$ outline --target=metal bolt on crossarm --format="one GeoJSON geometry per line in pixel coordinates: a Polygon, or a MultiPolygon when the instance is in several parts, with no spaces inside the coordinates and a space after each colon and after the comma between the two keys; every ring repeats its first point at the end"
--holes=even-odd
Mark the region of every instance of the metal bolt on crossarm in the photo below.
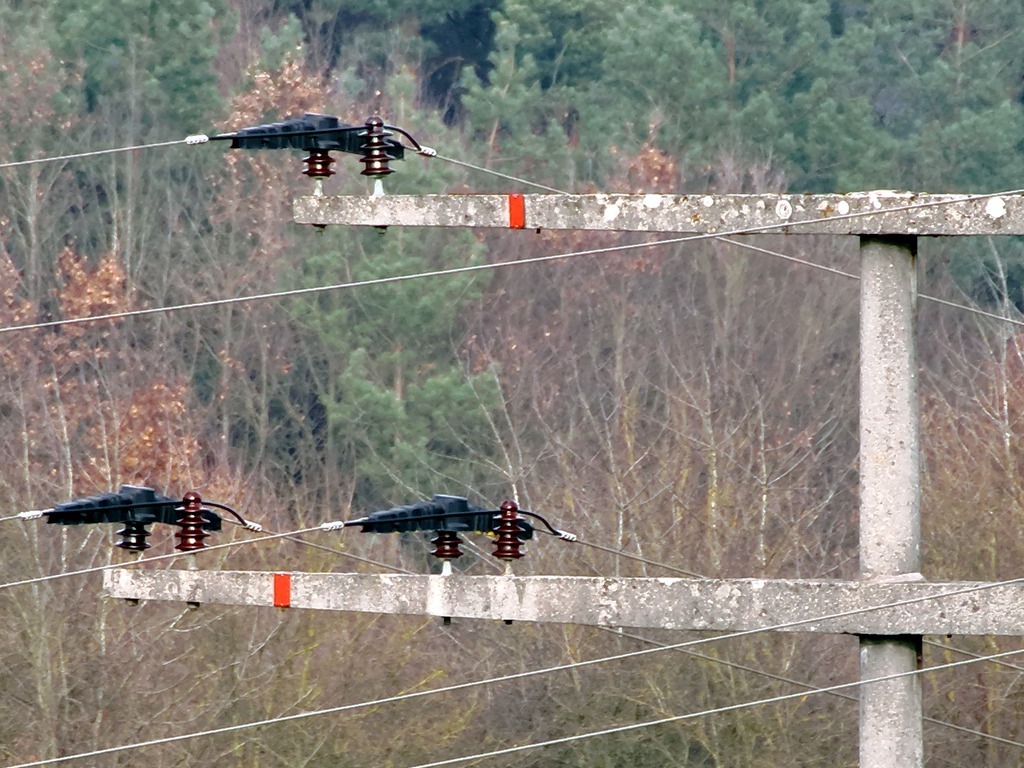
{"type": "Polygon", "coordinates": [[[183,496],[183,506],[178,508],[178,511],[183,513],[177,524],[182,529],[174,534],[179,541],[175,548],[176,550],[186,552],[199,550],[205,547],[203,540],[209,535],[202,529],[206,521],[202,514],[208,511],[202,505],[202,500],[198,493],[191,491],[183,496]]]}
{"type": "Polygon", "coordinates": [[[521,530],[518,521],[518,506],[514,501],[506,500],[500,506],[500,515],[495,517],[499,521],[495,530],[497,534],[493,556],[502,560],[510,561],[526,556],[521,550],[522,542],[520,535],[521,530]]]}

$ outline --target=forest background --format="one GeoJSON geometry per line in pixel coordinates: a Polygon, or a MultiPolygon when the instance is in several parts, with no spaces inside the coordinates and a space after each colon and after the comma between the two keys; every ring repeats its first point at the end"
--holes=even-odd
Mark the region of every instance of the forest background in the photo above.
{"type": "MultiPolygon", "coordinates": [[[[721,242],[706,241],[467,275],[6,334],[0,337],[0,497],[6,515],[137,482],[177,497],[191,488],[277,530],[291,530],[448,492],[491,506],[510,496],[593,542],[710,576],[853,578],[857,572],[857,281],[721,242]]],[[[596,0],[6,0],[0,8],[0,162],[177,139],[322,111],[356,124],[377,113],[448,156],[571,192],[826,192],[881,188],[967,193],[1019,188],[1024,177],[1024,14],[1007,0],[682,0],[621,6],[596,0]]],[[[129,607],[100,599],[99,577],[83,577],[0,592],[0,760],[15,764],[679,641],[680,633],[649,633],[642,639],[591,629],[222,608],[129,607]]],[[[615,234],[325,229],[290,225],[289,198],[310,190],[296,152],[233,153],[211,143],[0,170],[0,326],[219,299],[644,240],[615,234]]],[[[856,679],[855,639],[788,635],[709,645],[707,658],[668,654],[95,759],[92,766],[401,766],[791,692],[793,685],[729,665],[739,664],[820,686],[856,679]]],[[[998,579],[1020,576],[1024,499],[1017,469],[1024,437],[1021,338],[1015,325],[923,303],[920,326],[925,576],[936,579],[998,579]]],[[[811,695],[795,701],[501,758],[504,766],[855,765],[857,703],[811,695]]],[[[1024,302],[1024,249],[1017,238],[922,240],[920,291],[1020,321],[1024,302]]],[[[987,664],[924,679],[928,716],[1017,741],[1024,739],[1024,697],[1019,670],[987,664]]],[[[0,527],[0,582],[117,561],[111,532],[8,521],[0,527]]],[[[531,191],[466,167],[410,155],[385,182],[391,192],[531,191]]],[[[518,573],[673,575],[634,561],[545,539],[515,566],[518,573]]],[[[278,541],[205,557],[203,567],[327,570],[374,569],[339,556],[278,541]]],[[[928,765],[1018,765],[1019,748],[927,724],[928,765]]],[[[435,569],[424,539],[340,534],[309,539],[419,572],[435,569]]],[[[747,243],[856,274],[858,245],[850,238],[761,236],[747,243]]],[[[369,190],[353,156],[341,157],[326,192],[362,194],[369,190]]],[[[496,572],[486,540],[457,563],[467,573],[496,572]]],[[[998,640],[955,638],[957,646],[982,653],[1004,647],[998,640]]],[[[961,657],[926,645],[926,662],[961,657]]]]}

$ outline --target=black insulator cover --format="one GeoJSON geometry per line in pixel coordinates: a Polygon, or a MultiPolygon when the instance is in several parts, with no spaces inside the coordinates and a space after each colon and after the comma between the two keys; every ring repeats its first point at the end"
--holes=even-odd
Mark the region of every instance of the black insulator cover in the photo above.
{"type": "MultiPolygon", "coordinates": [[[[144,524],[161,523],[175,525],[180,516],[176,509],[182,501],[158,494],[153,489],[139,486],[123,485],[117,493],[105,493],[55,505],[52,510],[44,513],[48,524],[73,525],[107,523],[125,523],[132,521],[144,524]]],[[[207,522],[202,527],[207,530],[221,531],[221,517],[205,509],[202,515],[207,522]]]]}
{"type": "MultiPolygon", "coordinates": [[[[466,498],[446,495],[436,495],[429,501],[424,501],[370,514],[364,519],[357,522],[364,533],[386,533],[420,531],[468,531],[485,533],[494,531],[497,523],[495,514],[470,504],[466,498]]],[[[532,538],[534,528],[521,518],[518,522],[521,530],[519,537],[524,540],[532,538]]]]}
{"type": "MultiPolygon", "coordinates": [[[[245,149],[269,149],[334,150],[355,154],[363,154],[362,146],[366,140],[359,134],[366,129],[362,126],[354,126],[341,122],[336,116],[308,113],[303,117],[241,129],[233,135],[230,148],[245,149]]],[[[392,139],[384,139],[388,156],[393,159],[404,159],[404,148],[401,143],[392,139]]]]}

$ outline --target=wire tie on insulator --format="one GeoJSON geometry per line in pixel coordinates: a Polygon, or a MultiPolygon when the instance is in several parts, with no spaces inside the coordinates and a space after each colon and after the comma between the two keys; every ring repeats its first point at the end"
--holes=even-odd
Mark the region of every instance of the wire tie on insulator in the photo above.
{"type": "Polygon", "coordinates": [[[341,530],[345,527],[345,521],[333,521],[331,522],[327,522],[320,525],[320,529],[324,531],[331,532],[341,530]]]}
{"type": "Polygon", "coordinates": [[[198,145],[207,143],[210,140],[208,135],[203,134],[198,134],[187,136],[184,141],[188,145],[198,145]]]}

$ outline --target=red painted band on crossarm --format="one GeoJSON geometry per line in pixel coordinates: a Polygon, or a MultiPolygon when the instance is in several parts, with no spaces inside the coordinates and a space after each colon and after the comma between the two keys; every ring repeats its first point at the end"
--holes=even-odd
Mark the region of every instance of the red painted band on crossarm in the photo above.
{"type": "Polygon", "coordinates": [[[273,573],[273,603],[274,607],[290,607],[291,601],[291,573],[273,573]]]}
{"type": "Polygon", "coordinates": [[[509,210],[510,228],[524,229],[526,225],[525,202],[523,194],[509,194],[509,210]]]}

